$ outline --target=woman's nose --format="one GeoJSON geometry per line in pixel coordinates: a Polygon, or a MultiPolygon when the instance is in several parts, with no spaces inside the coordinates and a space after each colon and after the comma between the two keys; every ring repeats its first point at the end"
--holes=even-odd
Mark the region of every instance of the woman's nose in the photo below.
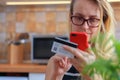
{"type": "Polygon", "coordinates": [[[83,31],[89,34],[91,33],[89,24],[86,22],[88,21],[84,22],[84,24],[82,26],[83,31]]]}
{"type": "Polygon", "coordinates": [[[87,29],[89,29],[89,26],[87,22],[84,22],[83,26],[82,24],[82,28],[86,30],[87,29]]]}

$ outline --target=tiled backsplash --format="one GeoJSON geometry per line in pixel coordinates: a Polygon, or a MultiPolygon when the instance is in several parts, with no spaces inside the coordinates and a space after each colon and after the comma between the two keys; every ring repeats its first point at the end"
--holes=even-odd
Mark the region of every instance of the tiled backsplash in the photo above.
{"type": "MultiPolygon", "coordinates": [[[[69,13],[68,15],[69,9],[69,5],[41,5],[37,6],[6,6],[0,7],[0,38],[1,36],[0,41],[0,49],[1,51],[2,50],[1,47],[3,47],[4,44],[8,44],[5,42],[13,38],[16,33],[22,33],[26,32],[30,34],[32,33],[45,34],[52,34],[54,35],[59,34],[63,35],[68,34],[69,30],[68,19],[69,13]]],[[[1,55],[0,59],[1,59],[7,55],[7,52],[2,52],[0,51],[0,56],[1,55]]]]}
{"type": "Polygon", "coordinates": [[[28,33],[32,32],[46,34],[46,33],[48,34],[53,33],[64,34],[68,33],[68,16],[69,6],[67,5],[51,5],[47,6],[12,6],[2,7],[0,8],[5,8],[0,11],[0,27],[3,27],[4,26],[7,32],[30,32],[28,33]],[[64,31],[63,29],[64,27],[64,31]]]}
{"type": "Polygon", "coordinates": [[[115,28],[115,34],[117,39],[120,40],[120,22],[118,22],[115,28]]]}

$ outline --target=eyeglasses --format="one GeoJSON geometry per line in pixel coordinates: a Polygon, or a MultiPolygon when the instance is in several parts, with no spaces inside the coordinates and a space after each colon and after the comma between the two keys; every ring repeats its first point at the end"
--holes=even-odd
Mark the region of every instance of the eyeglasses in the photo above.
{"type": "Polygon", "coordinates": [[[85,19],[85,18],[77,16],[71,16],[71,20],[74,25],[81,26],[86,22],[87,22],[88,26],[91,28],[99,27],[98,26],[100,22],[100,19],[94,18],[85,19]]]}

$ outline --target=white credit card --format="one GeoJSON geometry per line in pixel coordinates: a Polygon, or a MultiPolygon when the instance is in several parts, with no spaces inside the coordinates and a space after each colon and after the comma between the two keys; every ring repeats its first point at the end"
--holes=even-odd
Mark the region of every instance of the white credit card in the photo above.
{"type": "Polygon", "coordinates": [[[75,48],[77,48],[78,45],[75,43],[71,42],[67,40],[65,40],[61,38],[56,37],[53,43],[51,51],[54,53],[60,54],[68,57],[73,58],[75,56],[68,51],[63,48],[63,45],[65,45],[75,48]]]}

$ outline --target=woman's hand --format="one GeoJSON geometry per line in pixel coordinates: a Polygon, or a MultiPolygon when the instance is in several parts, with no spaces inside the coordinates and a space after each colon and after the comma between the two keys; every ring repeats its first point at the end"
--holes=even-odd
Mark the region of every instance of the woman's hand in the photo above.
{"type": "MultiPolygon", "coordinates": [[[[66,50],[73,54],[74,56],[75,57],[70,59],[70,60],[73,66],[81,73],[84,67],[88,64],[90,64],[95,61],[96,57],[93,52],[89,51],[86,51],[86,52],[79,49],[77,49],[67,46],[63,46],[65,50],[66,50]]],[[[86,79],[86,80],[90,80],[90,78],[88,76],[84,75],[86,79]]]]}
{"type": "Polygon", "coordinates": [[[62,80],[63,77],[65,72],[69,70],[71,66],[71,64],[68,58],[64,56],[60,55],[56,55],[52,57],[51,58],[48,63],[46,72],[46,76],[45,80],[62,80]]]}

